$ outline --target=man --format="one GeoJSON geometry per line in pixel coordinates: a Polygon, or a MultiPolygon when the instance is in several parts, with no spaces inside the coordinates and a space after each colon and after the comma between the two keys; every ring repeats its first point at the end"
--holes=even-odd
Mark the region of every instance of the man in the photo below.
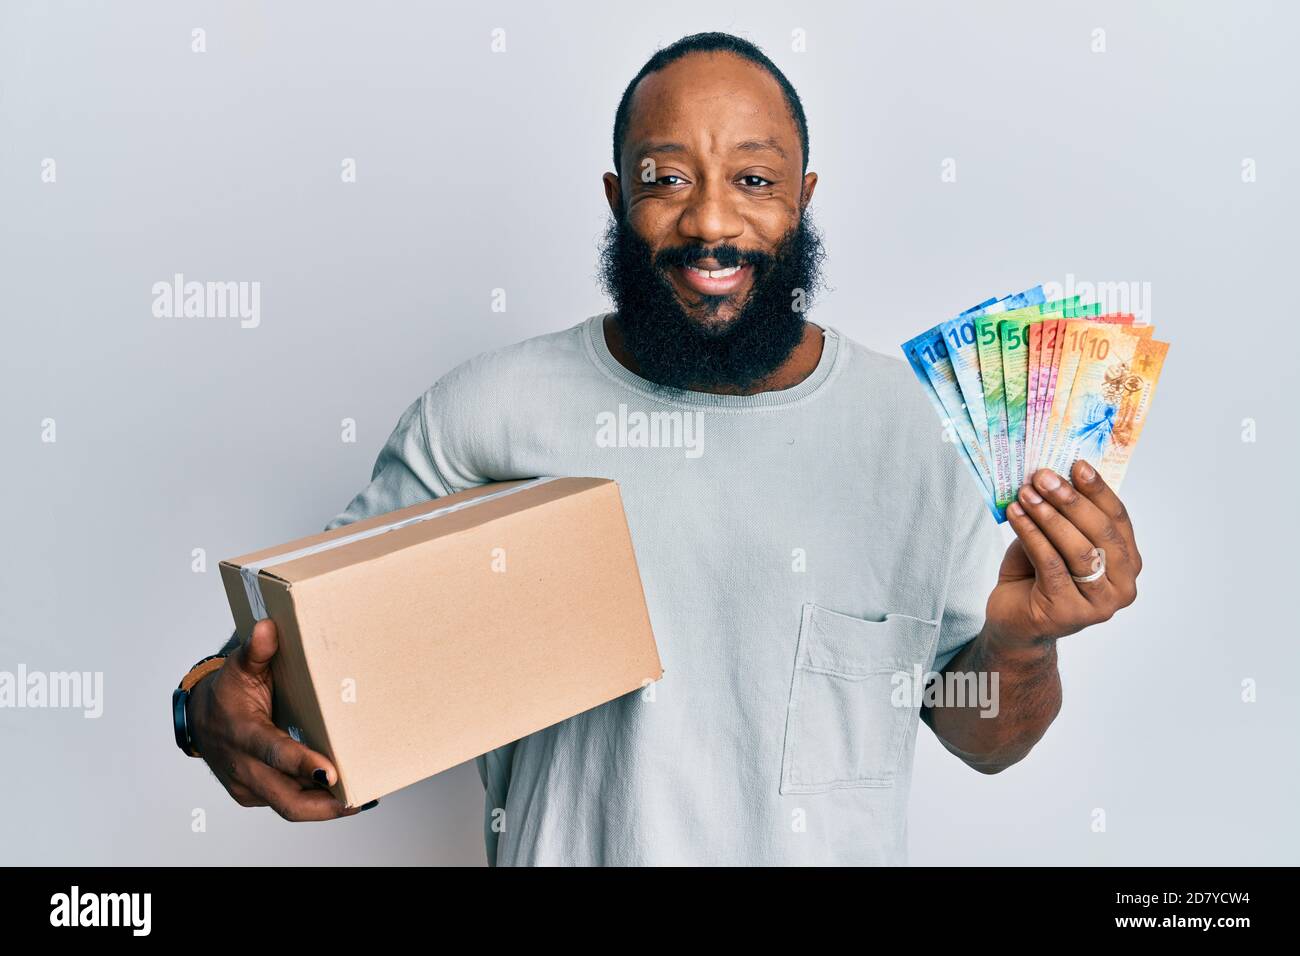
{"type": "MultiPolygon", "coordinates": [[[[442,378],[406,410],[377,460],[373,478],[330,528],[490,481],[542,475],[605,476],[619,481],[666,675],[650,695],[635,692],[487,754],[477,761],[486,789],[488,861],[499,864],[898,863],[906,861],[906,811],[918,714],[951,752],[979,771],[994,774],[1025,756],[1060,710],[1055,639],[1106,619],[1133,600],[1140,561],[1124,506],[1087,465],[1076,466],[1069,482],[1040,471],[1009,510],[1016,537],[998,567],[999,535],[952,446],[940,440],[931,410],[905,366],[802,318],[816,284],[822,249],[807,212],[818,178],[807,170],[808,138],[802,105],[783,75],[756,47],[726,34],[701,34],[659,51],[628,86],[614,123],[614,172],[603,179],[613,217],[601,266],[616,312],[471,359],[442,378]],[[997,707],[898,705],[896,675],[932,671],[999,675],[997,707]],[[695,430],[689,447],[621,447],[597,423],[627,412],[677,411],[695,430]],[[1089,582],[1093,547],[1109,556],[1104,575],[1089,582]]],[[[194,685],[188,715],[194,744],[235,799],[301,821],[349,815],[320,784],[337,780],[332,763],[275,728],[269,720],[275,626],[263,621],[224,664],[194,685]]]]}

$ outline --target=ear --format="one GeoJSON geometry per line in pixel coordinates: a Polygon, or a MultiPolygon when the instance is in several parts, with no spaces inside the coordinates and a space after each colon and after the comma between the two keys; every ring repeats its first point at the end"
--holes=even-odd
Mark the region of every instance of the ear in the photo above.
{"type": "Polygon", "coordinates": [[[605,194],[612,213],[617,217],[621,215],[622,205],[621,181],[617,173],[608,172],[603,177],[605,194]]]}
{"type": "Polygon", "coordinates": [[[801,213],[811,201],[818,179],[817,174],[809,172],[804,177],[801,191],[800,206],[801,213]]]}

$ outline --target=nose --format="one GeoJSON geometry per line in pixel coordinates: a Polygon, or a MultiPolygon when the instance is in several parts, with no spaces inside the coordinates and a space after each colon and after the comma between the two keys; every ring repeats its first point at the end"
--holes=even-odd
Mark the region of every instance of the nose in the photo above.
{"type": "MultiPolygon", "coordinates": [[[[683,237],[706,245],[710,245],[739,238],[744,232],[744,221],[725,194],[725,185],[708,179],[688,202],[679,219],[678,230],[683,237]]],[[[717,264],[710,265],[701,261],[700,268],[719,268],[717,264]]]]}

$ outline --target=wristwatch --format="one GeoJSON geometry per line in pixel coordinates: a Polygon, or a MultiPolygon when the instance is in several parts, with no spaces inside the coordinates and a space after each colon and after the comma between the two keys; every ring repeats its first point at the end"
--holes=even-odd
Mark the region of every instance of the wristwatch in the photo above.
{"type": "Polygon", "coordinates": [[[187,756],[201,757],[192,740],[187,717],[187,705],[192,687],[201,679],[223,666],[226,660],[226,654],[216,654],[203,659],[194,665],[173,692],[172,697],[173,720],[176,743],[187,756]]]}

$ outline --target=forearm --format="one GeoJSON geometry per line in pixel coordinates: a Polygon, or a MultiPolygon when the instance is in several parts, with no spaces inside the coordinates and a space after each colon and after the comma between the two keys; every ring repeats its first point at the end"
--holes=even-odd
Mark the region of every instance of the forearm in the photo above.
{"type": "Polygon", "coordinates": [[[946,748],[973,768],[985,773],[996,773],[1021,760],[1041,738],[1061,708],[1061,689],[1055,639],[1046,639],[1030,645],[1009,648],[984,631],[951,660],[939,679],[945,683],[939,690],[952,686],[950,675],[972,677],[991,692],[991,700],[949,699],[952,695],[936,694],[935,705],[922,707],[922,716],[946,748]]]}

